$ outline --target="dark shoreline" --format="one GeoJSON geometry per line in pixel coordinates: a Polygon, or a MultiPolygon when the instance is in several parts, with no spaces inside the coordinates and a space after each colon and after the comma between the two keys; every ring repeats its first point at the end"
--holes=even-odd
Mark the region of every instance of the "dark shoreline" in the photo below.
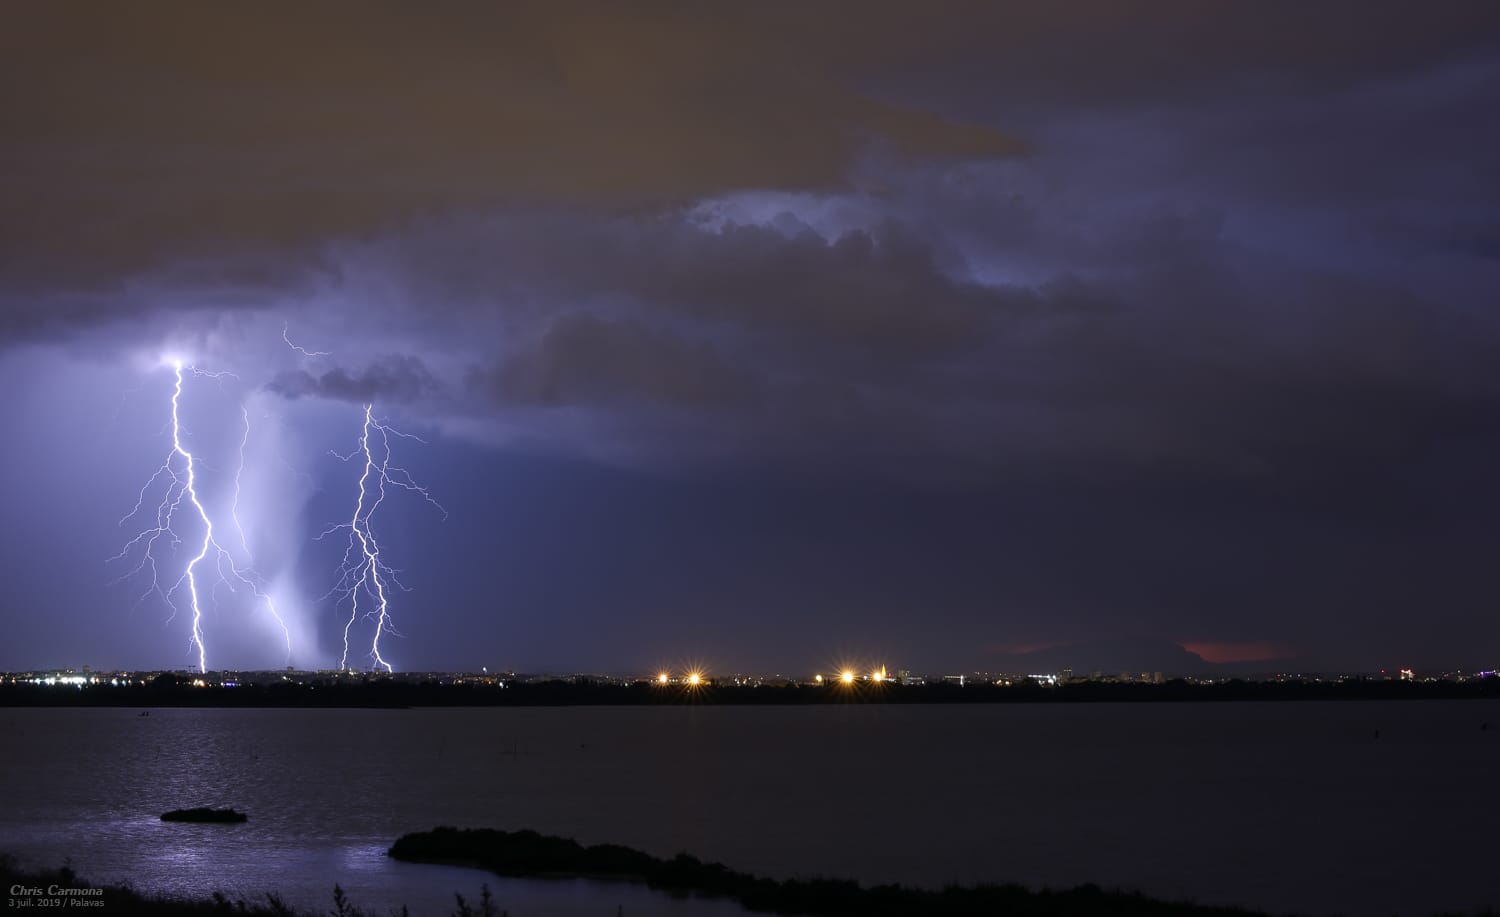
{"type": "Polygon", "coordinates": [[[705,863],[684,853],[667,861],[630,848],[608,844],[585,847],[570,839],[540,835],[534,831],[466,830],[442,827],[403,836],[389,849],[388,856],[403,861],[479,868],[510,878],[580,878],[635,882],[678,897],[694,896],[732,899],[747,909],[764,913],[816,917],[970,917],[1002,914],[1011,917],[1092,917],[1096,915],[1159,915],[1163,917],[1253,917],[1264,913],[1238,908],[1156,900],[1132,891],[1105,890],[1091,884],[1064,890],[1033,891],[1018,884],[955,886],[934,890],[888,885],[865,887],[854,881],[825,878],[776,880],[734,871],[718,863],[705,863]]]}
{"type": "MultiPolygon", "coordinates": [[[[674,898],[729,899],[750,911],[794,917],[976,917],[1002,914],[1008,917],[1269,917],[1268,913],[1239,907],[1150,898],[1139,892],[1087,884],[1068,889],[1033,890],[1018,884],[985,884],[928,889],[895,885],[863,886],[854,881],[820,877],[777,880],[742,873],[680,853],[669,860],[619,845],[605,844],[586,847],[570,839],[523,831],[441,828],[401,836],[386,854],[400,861],[471,868],[507,878],[542,880],[585,880],[641,884],[674,898]]],[[[66,865],[51,869],[22,869],[14,858],[0,851],[0,881],[13,900],[52,898],[71,911],[78,905],[125,917],[323,917],[407,917],[406,906],[365,907],[349,900],[336,882],[329,890],[333,909],[308,911],[289,906],[274,891],[252,899],[215,892],[204,898],[183,898],[137,891],[128,884],[94,884],[66,865]]],[[[477,898],[455,894],[454,917],[507,914],[483,883],[477,898]]],[[[1473,917],[1494,917],[1498,912],[1489,907],[1473,917]]]]}
{"type": "Polygon", "coordinates": [[[1339,682],[1269,681],[1229,681],[1210,684],[1170,681],[1160,685],[1085,681],[1060,686],[969,684],[758,685],[754,686],[708,683],[693,687],[645,683],[619,684],[581,679],[505,684],[457,684],[376,677],[316,676],[312,680],[231,687],[198,687],[176,680],[128,686],[94,685],[80,686],[0,685],[0,707],[255,707],[404,708],[415,707],[747,705],[1087,703],[1362,701],[1500,699],[1500,678],[1429,682],[1354,680],[1339,682]]]}
{"type": "MultiPolygon", "coordinates": [[[[400,837],[387,855],[403,861],[466,867],[520,879],[581,879],[642,884],[675,898],[728,898],[753,911],[790,917],[976,917],[1000,914],[1016,917],[1265,917],[1264,912],[1151,899],[1133,891],[1107,891],[1091,885],[1060,891],[1031,891],[1019,885],[953,886],[937,891],[891,886],[862,887],[853,881],[822,879],[775,881],[740,873],[681,854],[671,860],[661,860],[628,848],[608,844],[585,848],[573,841],[526,832],[440,828],[400,837]]],[[[215,893],[207,898],[191,899],[139,892],[126,885],[95,885],[66,866],[55,869],[20,869],[12,859],[0,853],[0,881],[14,901],[53,899],[61,904],[28,910],[76,909],[79,904],[96,912],[131,917],[323,917],[382,917],[409,914],[405,906],[364,907],[348,899],[336,883],[331,889],[332,911],[306,911],[289,906],[273,892],[252,900],[215,893]]],[[[454,917],[507,914],[485,884],[476,899],[455,895],[454,917]]]]}

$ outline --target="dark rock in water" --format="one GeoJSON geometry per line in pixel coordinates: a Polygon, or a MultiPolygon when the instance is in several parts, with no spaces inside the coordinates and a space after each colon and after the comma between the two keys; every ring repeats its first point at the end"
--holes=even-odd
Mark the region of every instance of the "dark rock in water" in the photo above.
{"type": "Polygon", "coordinates": [[[161,815],[161,821],[178,822],[221,823],[239,823],[247,821],[248,816],[230,808],[222,809],[215,809],[204,807],[173,810],[161,815]]]}

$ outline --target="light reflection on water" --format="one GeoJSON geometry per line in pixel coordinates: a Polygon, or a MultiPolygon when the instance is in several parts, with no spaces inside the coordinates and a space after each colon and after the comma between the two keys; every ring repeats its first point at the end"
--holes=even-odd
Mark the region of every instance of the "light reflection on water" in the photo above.
{"type": "Polygon", "coordinates": [[[514,880],[471,869],[396,862],[384,853],[398,835],[444,823],[522,827],[465,802],[465,796],[486,798],[485,741],[468,722],[450,735],[436,735],[419,711],[157,710],[141,718],[134,709],[32,710],[0,710],[0,726],[17,741],[6,750],[0,801],[0,849],[18,855],[26,865],[53,867],[67,861],[85,878],[183,897],[203,898],[216,891],[255,902],[273,890],[294,906],[326,913],[337,882],[355,904],[381,914],[407,904],[415,915],[452,913],[455,892],[476,901],[484,883],[513,917],[607,917],[612,914],[737,915],[746,913],[731,902],[697,899],[678,900],[637,885],[576,880],[514,880]],[[198,805],[234,807],[252,814],[249,823],[228,825],[161,822],[161,811],[198,805]]]}
{"type": "Polygon", "coordinates": [[[1306,913],[1426,914],[1500,904],[1500,889],[1487,858],[1485,809],[1500,756],[1500,704],[1492,702],[1358,703],[362,710],[154,710],[149,718],[124,709],[0,709],[0,846],[36,866],[71,861],[84,877],[197,897],[216,889],[248,898],[279,889],[292,903],[326,912],[334,882],[380,914],[405,902],[418,914],[450,914],[455,890],[472,899],[486,881],[513,917],[742,914],[727,902],[677,901],[625,883],[507,880],[470,870],[396,863],[383,854],[398,835],[442,824],[536,830],[593,843],[614,841],[667,857],[681,850],[748,871],[781,877],[819,874],[926,885],[982,881],[1141,887],[1151,894],[1306,913]],[[198,805],[233,806],[251,814],[244,825],[167,824],[157,818],[164,810],[198,805]]]}

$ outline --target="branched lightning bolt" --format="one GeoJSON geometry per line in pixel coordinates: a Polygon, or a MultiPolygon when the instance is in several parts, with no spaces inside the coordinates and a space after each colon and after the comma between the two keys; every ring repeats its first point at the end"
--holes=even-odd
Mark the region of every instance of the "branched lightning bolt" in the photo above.
{"type": "Polygon", "coordinates": [[[398,572],[382,560],[380,547],[372,527],[373,518],[386,496],[386,486],[394,486],[419,494],[447,518],[447,511],[403,468],[392,464],[391,437],[401,437],[425,443],[421,438],[398,430],[375,418],[372,405],[365,405],[362,431],[356,448],[347,455],[334,454],[346,463],[362,455],[363,466],[358,483],[358,493],[351,521],[332,526],[318,538],[347,528],[349,539],[339,571],[339,579],[327,595],[349,600],[350,612],[345,625],[340,669],[348,669],[350,633],[360,616],[361,593],[373,604],[362,616],[375,621],[369,656],[372,668],[383,667],[388,673],[394,669],[380,652],[380,638],[387,632],[400,636],[393,626],[389,608],[391,586],[409,591],[400,581],[398,572]]]}
{"type": "MultiPolygon", "coordinates": [[[[206,672],[207,653],[202,628],[202,596],[200,592],[198,568],[212,553],[214,557],[212,568],[218,577],[214,587],[222,583],[235,592],[234,580],[248,588],[265,605],[285,635],[288,661],[291,655],[290,634],[270,595],[265,592],[254,572],[240,567],[217,540],[212,519],[198,495],[197,460],[185,445],[180,411],[185,371],[219,380],[231,374],[202,371],[174,362],[175,383],[171,403],[172,448],[163,463],[141,489],[134,509],[119,521],[121,525],[142,512],[149,493],[159,481],[166,481],[166,489],[154,512],[153,524],[134,536],[112,560],[126,560],[139,546],[142,559],[121,580],[149,570],[150,583],[138,602],[156,592],[172,610],[171,621],[179,608],[174,598],[185,585],[192,616],[190,646],[195,651],[200,672],[206,672]],[[167,590],[162,589],[156,554],[156,544],[165,537],[173,548],[183,543],[173,524],[184,500],[192,507],[204,532],[196,554],[188,561],[180,577],[167,590]]],[[[241,442],[240,461],[235,477],[235,500],[230,511],[243,543],[237,512],[240,474],[243,470],[244,447],[249,435],[248,411],[243,413],[245,432],[241,442]]]]}

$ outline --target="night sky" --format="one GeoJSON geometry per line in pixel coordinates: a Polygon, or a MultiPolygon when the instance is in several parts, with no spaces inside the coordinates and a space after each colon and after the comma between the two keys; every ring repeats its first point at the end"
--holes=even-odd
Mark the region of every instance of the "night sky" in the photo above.
{"type": "MultiPolygon", "coordinates": [[[[171,358],[232,378],[188,377],[182,416],[215,511],[226,508],[244,407],[251,421],[241,499],[246,552],[292,621],[300,666],[336,665],[342,616],[330,597],[343,542],[316,535],[350,515],[360,470],[329,453],[356,448],[364,406],[427,443],[397,439],[396,457],[450,513],[397,491],[376,520],[385,557],[402,575],[386,652],[397,668],[654,671],[658,666],[802,672],[850,661],[936,672],[1055,665],[1115,669],[1494,667],[1500,643],[1500,6],[1487,2],[1080,2],[1016,4],[11,3],[0,36],[0,506],[0,667],[186,667],[191,659],[187,623],[113,556],[141,526],[119,523],[170,449],[171,358]]],[[[211,667],[282,665],[275,636],[246,597],[219,591],[204,616],[211,667]]]]}

